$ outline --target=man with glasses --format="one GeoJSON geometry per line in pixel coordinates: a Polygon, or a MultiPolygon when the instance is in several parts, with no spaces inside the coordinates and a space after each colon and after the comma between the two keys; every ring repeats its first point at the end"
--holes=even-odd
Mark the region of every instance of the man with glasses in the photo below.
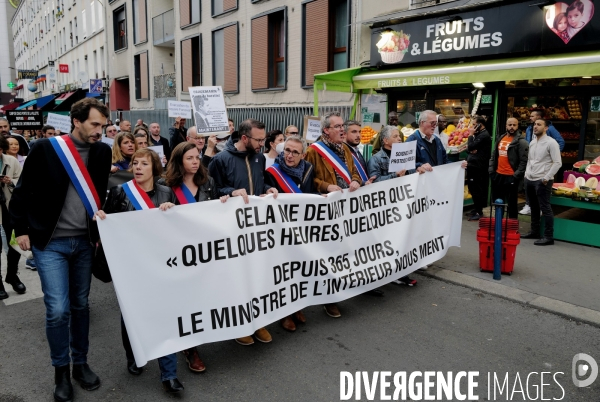
{"type": "MultiPolygon", "coordinates": [[[[437,113],[431,110],[424,110],[419,117],[419,127],[405,142],[417,141],[416,154],[416,162],[417,172],[422,173],[433,171],[433,167],[450,163],[446,152],[440,139],[433,134],[438,124],[437,118],[437,113]]],[[[462,167],[466,169],[467,162],[463,160],[462,167]]]]}
{"type": "MultiPolygon", "coordinates": [[[[265,165],[266,161],[261,149],[266,140],[265,124],[253,119],[247,119],[240,124],[237,136],[238,141],[234,143],[232,135],[228,141],[224,150],[213,157],[208,167],[210,175],[214,180],[220,195],[238,196],[242,197],[245,203],[249,204],[249,196],[260,196],[266,194],[273,194],[275,199],[278,193],[277,189],[266,184],[264,178],[265,165]]],[[[257,340],[264,343],[269,343],[272,339],[268,331],[263,327],[253,333],[257,340]]],[[[253,337],[249,335],[235,340],[242,345],[250,345],[254,343],[253,337]]]]}
{"type": "Polygon", "coordinates": [[[118,132],[118,130],[116,126],[114,125],[110,125],[106,127],[106,136],[107,138],[114,139],[116,136],[118,132]]]}
{"type": "MultiPolygon", "coordinates": [[[[308,148],[307,153],[306,160],[314,166],[315,170],[315,178],[314,183],[316,188],[319,193],[324,194],[347,189],[351,192],[357,190],[362,185],[362,180],[358,172],[353,159],[352,154],[348,147],[344,145],[344,131],[343,120],[339,112],[332,112],[325,115],[321,120],[321,140],[313,144],[308,148]]],[[[324,306],[326,312],[330,317],[337,318],[342,316],[336,304],[332,303],[324,306]]]]}
{"type": "Polygon", "coordinates": [[[286,139],[290,136],[295,135],[299,135],[299,130],[296,126],[292,125],[290,125],[285,128],[284,135],[286,139]]]}
{"type": "Polygon", "coordinates": [[[195,144],[198,149],[200,153],[200,157],[203,165],[208,168],[214,154],[215,154],[214,150],[216,143],[216,137],[212,136],[209,138],[209,142],[208,146],[210,150],[205,152],[206,137],[199,134],[198,135],[196,126],[191,126],[193,127],[188,128],[186,138],[187,142],[195,144]],[[208,152],[211,155],[207,155],[208,152]]]}

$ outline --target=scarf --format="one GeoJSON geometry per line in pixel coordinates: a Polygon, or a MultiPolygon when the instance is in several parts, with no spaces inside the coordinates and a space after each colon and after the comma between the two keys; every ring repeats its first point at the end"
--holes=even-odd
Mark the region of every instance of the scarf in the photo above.
{"type": "Polygon", "coordinates": [[[302,181],[303,175],[305,169],[306,163],[304,159],[300,160],[300,163],[295,167],[289,167],[285,162],[284,155],[282,151],[275,159],[274,163],[278,164],[280,169],[285,173],[291,177],[296,178],[302,181]]]}
{"type": "Polygon", "coordinates": [[[342,161],[345,162],[345,157],[344,146],[345,145],[341,144],[332,143],[330,139],[329,135],[324,132],[323,131],[321,138],[322,141],[339,156],[342,161]]]}

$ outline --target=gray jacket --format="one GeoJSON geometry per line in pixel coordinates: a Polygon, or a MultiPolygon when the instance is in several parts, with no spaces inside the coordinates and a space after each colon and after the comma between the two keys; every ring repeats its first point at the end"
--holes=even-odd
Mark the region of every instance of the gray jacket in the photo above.
{"type": "Polygon", "coordinates": [[[374,182],[378,182],[390,179],[397,177],[397,173],[389,173],[388,171],[389,169],[390,159],[386,152],[382,149],[370,158],[368,162],[368,177],[376,176],[374,182]]]}

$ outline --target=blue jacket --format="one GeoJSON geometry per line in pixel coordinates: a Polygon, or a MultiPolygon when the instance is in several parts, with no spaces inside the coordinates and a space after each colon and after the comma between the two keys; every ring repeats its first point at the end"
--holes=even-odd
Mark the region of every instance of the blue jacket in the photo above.
{"type": "Polygon", "coordinates": [[[441,141],[438,137],[433,136],[436,146],[437,154],[437,158],[438,164],[434,163],[428,147],[421,135],[418,129],[404,142],[417,141],[416,154],[416,169],[426,163],[429,163],[432,167],[449,163],[448,157],[446,152],[441,141]]]}
{"type": "MultiPolygon", "coordinates": [[[[550,137],[556,140],[559,146],[560,151],[564,150],[565,143],[564,139],[553,125],[551,122],[549,128],[548,126],[547,135],[550,137]]],[[[532,130],[533,126],[529,125],[526,130],[526,140],[529,144],[530,143],[532,139],[532,130]]]]}

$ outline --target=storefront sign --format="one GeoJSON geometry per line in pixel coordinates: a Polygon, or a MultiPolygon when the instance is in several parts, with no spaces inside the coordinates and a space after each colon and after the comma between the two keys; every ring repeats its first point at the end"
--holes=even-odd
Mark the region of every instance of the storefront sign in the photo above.
{"type": "Polygon", "coordinates": [[[41,129],[43,125],[42,112],[38,110],[9,110],[5,112],[9,123],[12,129],[22,130],[41,129]]]}
{"type": "Polygon", "coordinates": [[[38,70],[18,70],[18,78],[19,80],[26,79],[36,79],[38,75],[38,70]]]}
{"type": "Polygon", "coordinates": [[[69,65],[67,64],[59,64],[59,72],[62,73],[69,73],[69,65]]]}
{"type": "Polygon", "coordinates": [[[571,0],[569,4],[561,2],[542,8],[538,7],[539,0],[501,6],[482,10],[450,14],[441,18],[437,17],[374,29],[371,40],[371,65],[404,65],[418,62],[476,57],[491,55],[511,54],[523,52],[540,54],[549,51],[569,51],[587,49],[592,45],[600,45],[600,12],[595,14],[593,0],[571,0]]]}
{"type": "Polygon", "coordinates": [[[482,95],[481,98],[481,103],[484,104],[491,104],[492,102],[492,95],[482,95]]]}

